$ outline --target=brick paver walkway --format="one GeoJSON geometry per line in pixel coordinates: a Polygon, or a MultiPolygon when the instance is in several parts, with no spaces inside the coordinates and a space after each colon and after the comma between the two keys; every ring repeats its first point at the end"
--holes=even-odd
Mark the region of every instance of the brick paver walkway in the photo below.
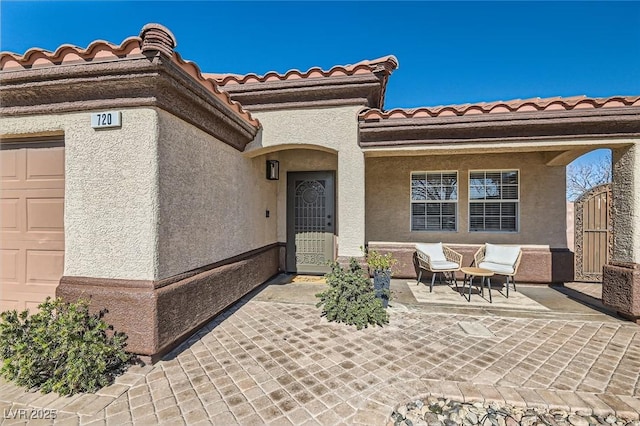
{"type": "MultiPolygon", "coordinates": [[[[176,352],[144,374],[122,376],[135,383],[116,384],[112,400],[106,401],[105,396],[85,395],[65,405],[56,400],[60,424],[234,424],[251,425],[356,424],[385,425],[394,407],[410,399],[431,394],[469,400],[498,400],[523,405],[593,410],[596,414],[610,412],[637,417],[640,410],[640,329],[632,323],[576,321],[548,318],[505,318],[493,315],[481,316],[435,313],[420,309],[391,309],[391,323],[386,327],[360,330],[324,320],[315,306],[245,300],[208,325],[176,352]],[[459,326],[462,321],[485,331],[483,337],[468,334],[459,326]]],[[[12,385],[5,384],[0,389],[3,410],[46,405],[47,401],[34,404],[41,396],[26,402],[15,396],[9,397],[12,385]]],[[[14,420],[4,420],[3,424],[13,424],[14,420]]]]}

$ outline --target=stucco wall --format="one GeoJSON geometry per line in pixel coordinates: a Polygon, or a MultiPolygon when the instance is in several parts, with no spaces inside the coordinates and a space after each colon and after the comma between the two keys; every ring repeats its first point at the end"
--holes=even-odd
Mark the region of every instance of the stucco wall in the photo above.
{"type": "Polygon", "coordinates": [[[332,107],[258,112],[253,115],[259,119],[263,126],[262,136],[247,147],[247,153],[273,148],[279,145],[306,145],[326,147],[338,152],[337,177],[337,235],[339,256],[361,256],[360,246],[364,245],[364,187],[360,183],[364,181],[364,156],[358,145],[358,131],[357,112],[362,108],[358,106],[332,107]]]}
{"type": "Polygon", "coordinates": [[[508,154],[486,154],[439,156],[367,158],[366,163],[366,241],[425,242],[437,242],[480,244],[486,242],[543,245],[558,248],[567,247],[566,230],[566,211],[564,166],[552,167],[546,166],[542,153],[512,153],[508,154]],[[469,170],[488,170],[493,169],[520,169],[520,223],[519,232],[468,232],[468,182],[469,170]],[[458,171],[458,232],[410,232],[410,177],[412,171],[458,171]]]}
{"type": "Polygon", "coordinates": [[[267,159],[274,159],[280,161],[280,178],[278,182],[277,209],[277,239],[281,242],[285,242],[287,237],[287,218],[286,216],[287,206],[286,202],[287,198],[287,172],[322,171],[333,171],[337,170],[338,161],[335,153],[306,149],[292,149],[267,155],[267,159]]]}
{"type": "Polygon", "coordinates": [[[567,246],[571,251],[575,251],[575,206],[574,202],[567,202],[566,207],[566,219],[567,227],[566,231],[567,237],[567,246]]]}
{"type": "Polygon", "coordinates": [[[6,118],[1,118],[1,133],[6,136],[31,136],[63,132],[65,141],[65,259],[64,274],[68,276],[139,279],[155,279],[156,265],[155,251],[158,202],[156,186],[157,167],[155,162],[156,152],[157,117],[153,109],[122,109],[122,128],[96,130],[91,128],[90,112],[6,118]]]}
{"type": "Polygon", "coordinates": [[[160,207],[158,241],[159,265],[158,278],[161,279],[232,257],[277,241],[277,181],[268,181],[265,177],[265,157],[247,158],[238,151],[166,112],[159,111],[160,138],[158,143],[159,163],[159,187],[160,207]],[[266,210],[270,210],[270,217],[266,218],[266,210]]]}

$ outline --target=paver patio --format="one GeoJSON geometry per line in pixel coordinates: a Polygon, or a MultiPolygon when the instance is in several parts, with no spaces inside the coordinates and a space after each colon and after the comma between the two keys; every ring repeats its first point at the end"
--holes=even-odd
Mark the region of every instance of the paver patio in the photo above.
{"type": "MultiPolygon", "coordinates": [[[[57,424],[235,424],[250,425],[273,424],[354,424],[385,425],[394,407],[410,399],[430,394],[468,400],[506,401],[515,404],[589,410],[599,413],[610,412],[637,418],[640,410],[640,329],[634,324],[614,319],[575,320],[569,316],[535,312],[517,317],[488,313],[480,315],[458,312],[450,307],[440,313],[430,305],[396,303],[390,310],[392,322],[386,327],[360,330],[326,321],[312,304],[270,301],[264,296],[246,298],[210,323],[172,354],[151,368],[126,373],[113,388],[104,390],[101,396],[77,396],[66,405],[35,393],[30,400],[8,383],[0,387],[1,409],[59,406],[57,424]],[[470,335],[461,327],[461,323],[488,331],[470,335]]],[[[25,423],[6,418],[2,424],[25,423]]]]}

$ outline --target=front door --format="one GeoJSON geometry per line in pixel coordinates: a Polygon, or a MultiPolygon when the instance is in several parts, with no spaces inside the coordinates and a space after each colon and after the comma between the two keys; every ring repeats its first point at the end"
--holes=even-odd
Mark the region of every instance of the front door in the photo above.
{"type": "Polygon", "coordinates": [[[288,172],[287,180],[287,270],[291,272],[306,273],[326,273],[331,269],[326,262],[334,260],[335,209],[334,196],[334,172],[322,171],[324,172],[288,172]]]}

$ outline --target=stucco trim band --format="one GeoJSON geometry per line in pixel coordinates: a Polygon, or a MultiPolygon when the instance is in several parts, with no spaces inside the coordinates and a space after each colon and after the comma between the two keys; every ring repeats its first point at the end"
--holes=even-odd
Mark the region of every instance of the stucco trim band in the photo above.
{"type": "Polygon", "coordinates": [[[105,279],[63,276],[55,294],[66,300],[90,299],[92,310],[108,309],[105,320],[112,324],[116,330],[124,332],[129,336],[127,351],[150,357],[152,361],[156,361],[225,309],[256,288],[278,272],[281,244],[275,243],[220,262],[161,281],[105,279]]]}
{"type": "Polygon", "coordinates": [[[622,316],[640,323],[640,264],[635,263],[619,262],[613,261],[603,267],[602,297],[602,301],[604,305],[615,310],[622,316]]]}
{"type": "Polygon", "coordinates": [[[232,84],[224,86],[223,89],[228,92],[232,100],[236,101],[253,111],[258,111],[275,109],[346,105],[358,105],[375,106],[379,105],[384,97],[385,79],[373,73],[367,73],[348,76],[302,79],[245,84],[232,84]]]}
{"type": "Polygon", "coordinates": [[[158,289],[175,283],[192,277],[199,274],[218,268],[255,257],[265,252],[271,251],[275,248],[286,247],[286,243],[281,242],[277,242],[229,258],[192,270],[160,280],[154,282],[154,288],[158,289]]]}
{"type": "Polygon", "coordinates": [[[158,55],[148,57],[141,55],[118,60],[4,72],[0,73],[0,95],[2,99],[0,114],[4,116],[18,116],[94,110],[99,109],[150,106],[158,107],[186,121],[240,151],[256,136],[258,129],[230,110],[227,105],[196,81],[184,70],[171,60],[158,55]]]}

